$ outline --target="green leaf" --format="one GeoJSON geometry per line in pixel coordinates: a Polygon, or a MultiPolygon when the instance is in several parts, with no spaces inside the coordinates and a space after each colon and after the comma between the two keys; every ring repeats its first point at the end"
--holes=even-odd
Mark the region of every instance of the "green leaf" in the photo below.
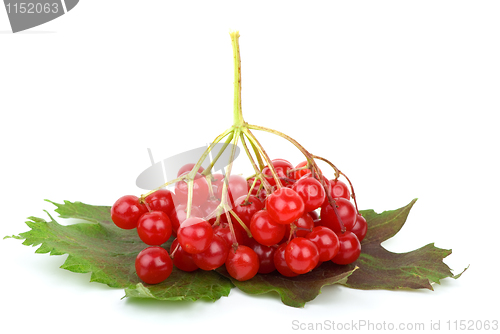
{"type": "Polygon", "coordinates": [[[403,226],[411,209],[417,200],[415,199],[406,206],[396,210],[388,211],[378,214],[371,210],[366,210],[361,212],[368,224],[368,231],[366,237],[362,242],[362,253],[356,262],[348,266],[353,268],[357,265],[358,269],[352,274],[344,285],[348,287],[360,289],[387,289],[391,290],[402,289],[412,289],[425,288],[433,290],[431,282],[440,283],[441,279],[448,277],[457,278],[461,275],[454,276],[448,266],[443,262],[444,258],[451,254],[451,250],[438,248],[432,243],[407,253],[391,253],[381,246],[382,242],[394,236],[403,226]]]}
{"type": "MultiPolygon", "coordinates": [[[[40,246],[35,253],[49,253],[53,255],[69,254],[61,268],[80,273],[86,273],[91,272],[91,281],[107,284],[111,287],[126,288],[126,296],[154,298],[164,300],[195,300],[201,298],[216,300],[223,296],[227,296],[233,286],[230,281],[213,272],[199,271],[194,274],[184,272],[175,268],[167,280],[157,285],[142,284],[135,272],[134,259],[140,251],[147,247],[138,237],[136,230],[124,230],[116,227],[110,218],[110,207],[102,206],[93,206],[77,202],[73,203],[65,201],[64,205],[50,202],[57,206],[56,211],[64,218],[75,218],[82,219],[88,222],[64,226],[57,223],[51,216],[49,221],[35,217],[30,217],[26,224],[32,229],[12,238],[25,239],[23,245],[40,246]]],[[[170,241],[162,246],[168,249],[170,241]]]]}
{"type": "Polygon", "coordinates": [[[388,211],[378,214],[371,210],[361,211],[368,224],[368,232],[362,243],[362,252],[359,258],[355,263],[348,265],[337,265],[330,262],[324,263],[313,271],[307,274],[289,278],[273,273],[265,275],[259,275],[248,281],[240,282],[231,278],[223,268],[217,270],[223,275],[231,279],[233,283],[241,290],[250,294],[260,294],[274,291],[279,294],[284,304],[294,307],[303,307],[305,303],[313,299],[320,293],[323,286],[338,283],[352,288],[363,289],[410,289],[425,288],[432,289],[430,282],[437,282],[446,277],[457,278],[461,275],[453,276],[449,268],[442,260],[451,253],[451,251],[438,248],[431,244],[409,253],[400,254],[389,252],[380,245],[384,241],[394,236],[402,227],[405,223],[410,210],[416,201],[416,199],[404,207],[396,210],[388,211]]]}
{"type": "MultiPolygon", "coordinates": [[[[58,224],[51,216],[49,221],[31,216],[26,223],[32,230],[9,238],[24,239],[23,245],[40,246],[35,253],[49,253],[53,255],[70,254],[61,267],[74,272],[85,273],[91,272],[91,281],[98,282],[125,289],[125,297],[148,298],[162,300],[196,300],[202,298],[216,300],[223,296],[227,296],[234,286],[249,294],[277,293],[284,304],[294,307],[302,307],[321,293],[322,286],[338,284],[357,289],[411,289],[422,288],[433,289],[431,283],[439,283],[441,279],[448,277],[458,278],[461,274],[453,276],[449,267],[442,261],[452,250],[441,249],[430,244],[408,253],[392,253],[382,247],[381,243],[397,234],[404,224],[410,211],[416,200],[412,200],[406,207],[378,214],[371,210],[361,211],[368,224],[368,233],[362,244],[362,252],[358,260],[353,264],[342,266],[327,261],[310,273],[291,278],[283,277],[276,272],[264,275],[259,274],[250,280],[242,282],[232,279],[223,266],[216,271],[206,271],[198,270],[189,274],[175,268],[167,280],[157,285],[142,284],[136,275],[134,265],[136,255],[147,246],[139,239],[135,230],[123,230],[116,227],[110,219],[110,206],[93,206],[77,202],[52,203],[57,207],[56,212],[63,218],[76,218],[88,221],[66,226],[58,224]]],[[[171,241],[162,246],[168,249],[171,241]]]]}
{"type": "Polygon", "coordinates": [[[357,268],[347,268],[333,264],[332,262],[327,262],[309,273],[293,277],[286,277],[281,275],[277,272],[266,274],[259,274],[247,281],[240,282],[232,278],[228,273],[224,267],[219,268],[217,271],[224,276],[230,278],[235,286],[246,293],[253,294],[262,294],[274,291],[280,295],[282,302],[286,305],[294,307],[304,307],[305,303],[312,300],[320,294],[322,286],[340,283],[345,283],[347,279],[357,268]]]}

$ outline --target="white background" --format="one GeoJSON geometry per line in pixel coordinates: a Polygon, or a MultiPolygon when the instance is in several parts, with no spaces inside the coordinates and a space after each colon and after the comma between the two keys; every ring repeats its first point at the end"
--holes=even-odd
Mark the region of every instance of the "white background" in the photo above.
{"type": "MultiPolygon", "coordinates": [[[[228,29],[240,29],[244,116],[248,122],[274,128],[292,136],[313,153],[330,159],[353,180],[360,208],[381,211],[399,208],[419,197],[404,227],[396,237],[384,244],[390,251],[407,252],[432,242],[454,253],[444,260],[457,274],[470,264],[469,270],[458,280],[446,279],[432,291],[359,291],[337,286],[324,287],[321,295],[300,310],[282,305],[277,295],[249,296],[235,289],[217,302],[164,302],[120,299],[124,291],[89,282],[90,274],[76,274],[58,268],[67,256],[40,255],[13,239],[0,240],[2,327],[13,323],[18,330],[84,333],[108,331],[130,333],[145,329],[159,334],[174,329],[216,329],[223,332],[294,332],[292,322],[356,322],[393,323],[440,322],[444,332],[448,320],[500,320],[497,312],[488,303],[498,306],[498,203],[499,199],[498,124],[500,77],[500,4],[495,1],[266,1],[82,1],[72,11],[55,21],[12,35],[5,10],[0,9],[1,218],[0,237],[27,231],[24,222],[28,216],[47,217],[43,209],[56,216],[46,199],[78,201],[98,205],[111,205],[119,196],[144,192],[135,185],[137,175],[150,165],[148,147],[157,161],[211,141],[232,123],[232,53],[228,29]]],[[[281,138],[258,134],[269,155],[297,163],[302,160],[298,152],[281,138]]],[[[249,173],[249,165],[240,165],[239,172],[249,173]]]]}

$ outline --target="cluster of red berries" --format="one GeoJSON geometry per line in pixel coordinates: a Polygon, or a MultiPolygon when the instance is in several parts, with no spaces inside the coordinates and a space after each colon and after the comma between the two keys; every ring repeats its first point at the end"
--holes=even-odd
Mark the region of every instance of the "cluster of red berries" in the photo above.
{"type": "MultiPolygon", "coordinates": [[[[267,274],[276,270],[282,275],[291,277],[310,272],[327,260],[342,265],[354,262],[359,256],[361,249],[360,241],[365,237],[367,230],[366,221],[351,202],[351,194],[347,185],[338,179],[329,180],[307,168],[307,161],[294,166],[284,159],[276,159],[271,161],[278,177],[273,176],[268,166],[262,170],[263,178],[247,180],[240,175],[231,175],[226,181],[222,174],[202,175],[204,169],[200,168],[193,181],[190,215],[187,219],[188,183],[182,180],[175,184],[175,191],[160,189],[141,199],[132,195],[123,196],[115,202],[111,210],[111,218],[118,227],[126,229],[136,228],[140,239],[149,246],[138,254],[135,263],[136,273],[142,281],[151,284],[160,283],[170,275],[174,265],[182,271],[213,270],[224,265],[231,276],[240,281],[248,280],[258,273],[267,274]],[[220,211],[223,188],[227,190],[227,202],[231,212],[220,211]],[[169,240],[173,234],[174,238],[169,251],[160,246],[169,240]]],[[[183,176],[190,172],[195,164],[189,164],[179,169],[178,176],[183,176]]]]}

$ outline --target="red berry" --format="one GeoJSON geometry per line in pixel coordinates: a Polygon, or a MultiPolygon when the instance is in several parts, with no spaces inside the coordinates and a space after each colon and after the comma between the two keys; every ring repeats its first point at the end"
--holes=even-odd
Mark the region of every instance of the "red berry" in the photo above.
{"type": "MultiPolygon", "coordinates": [[[[171,222],[172,228],[172,233],[177,236],[177,231],[180,226],[186,219],[187,211],[187,206],[184,204],[180,204],[182,205],[178,205],[170,214],[169,217],[171,222]]],[[[192,206],[191,211],[190,217],[196,217],[201,218],[204,216],[200,208],[196,206],[192,206]]]]}
{"type": "MultiPolygon", "coordinates": [[[[240,244],[245,244],[244,242],[246,239],[244,239],[243,233],[244,233],[246,237],[246,232],[241,232],[243,231],[235,226],[240,224],[236,222],[233,226],[234,231],[236,239],[235,241],[232,234],[228,223],[222,223],[216,226],[214,224],[213,229],[214,235],[218,235],[223,238],[227,245],[231,246],[236,242],[240,244]]],[[[250,239],[250,238],[247,237],[247,239],[250,239]]]]}
{"type": "Polygon", "coordinates": [[[298,237],[291,240],[286,247],[285,252],[285,260],[289,268],[293,271],[299,274],[304,274],[314,269],[319,261],[319,252],[316,246],[309,240],[302,237],[298,237]]]}
{"type": "Polygon", "coordinates": [[[259,268],[258,273],[262,274],[266,274],[274,271],[276,268],[274,264],[274,255],[276,248],[263,245],[252,239],[248,246],[254,250],[257,255],[259,259],[259,268]]]}
{"type": "MultiPolygon", "coordinates": [[[[177,177],[178,177],[182,174],[187,172],[188,174],[193,169],[196,164],[192,163],[189,163],[183,166],[178,170],[177,177]]],[[[200,174],[204,171],[204,168],[200,166],[197,173],[201,173],[200,174]]]]}
{"type": "MultiPolygon", "coordinates": [[[[246,179],[239,175],[230,175],[228,182],[229,192],[226,193],[227,202],[234,206],[233,204],[237,198],[245,195],[246,196],[248,192],[248,188],[246,179]]],[[[215,195],[218,199],[222,199],[223,187],[223,183],[218,187],[215,195]]]]}
{"type": "Polygon", "coordinates": [[[229,252],[229,247],[223,238],[218,235],[214,235],[211,242],[209,246],[205,251],[192,255],[194,262],[200,269],[205,270],[212,270],[222,266],[225,262],[229,252]]]}
{"type": "Polygon", "coordinates": [[[217,213],[216,210],[221,202],[217,199],[214,197],[210,198],[209,197],[205,203],[204,203],[199,207],[202,212],[202,218],[203,218],[208,221],[212,224],[215,222],[217,213]],[[209,216],[213,217],[209,219],[206,218],[209,216]]]}
{"type": "Polygon", "coordinates": [[[330,260],[339,252],[340,245],[338,236],[331,230],[323,226],[317,226],[305,237],[314,243],[318,249],[319,253],[319,261],[322,262],[330,260]]]}
{"type": "Polygon", "coordinates": [[[206,221],[201,218],[193,217],[185,220],[180,226],[177,232],[177,238],[180,244],[187,253],[193,254],[200,253],[204,251],[209,247],[213,237],[213,230],[211,225],[206,221]]]}
{"type": "MultiPolygon", "coordinates": [[[[295,234],[295,236],[300,237],[305,237],[307,234],[311,232],[314,227],[314,222],[310,215],[307,213],[305,213],[298,219],[293,223],[296,227],[295,234]]],[[[290,225],[285,225],[286,227],[285,237],[286,239],[290,235],[291,229],[290,225]]]]}
{"type": "MultiPolygon", "coordinates": [[[[193,189],[192,204],[198,206],[202,204],[208,199],[209,193],[208,184],[205,177],[198,173],[197,173],[193,181],[193,189]]],[[[188,191],[189,189],[187,181],[180,181],[175,184],[175,190],[176,198],[182,203],[187,203],[188,197],[188,191]]],[[[182,176],[188,174],[188,171],[180,175],[182,176]]]]}
{"type": "Polygon", "coordinates": [[[356,222],[354,226],[351,230],[351,232],[355,234],[360,242],[364,239],[367,233],[368,228],[366,219],[358,213],[357,216],[356,222]]]}
{"type": "Polygon", "coordinates": [[[135,261],[136,272],[139,278],[146,283],[151,284],[157,284],[163,281],[169,277],[173,269],[173,264],[166,250],[158,246],[153,246],[145,249],[138,254],[135,261]]]}
{"type": "Polygon", "coordinates": [[[199,268],[194,262],[193,255],[186,252],[179,244],[177,239],[174,239],[170,248],[170,253],[173,254],[173,264],[179,269],[183,271],[190,272],[199,268]]]}
{"type": "Polygon", "coordinates": [[[289,224],[301,217],[304,212],[304,203],[302,199],[294,190],[287,188],[280,188],[268,196],[266,200],[266,207],[272,219],[276,222],[280,224],[289,224]]]}
{"type": "Polygon", "coordinates": [[[320,207],[323,203],[325,201],[326,193],[323,187],[319,181],[309,175],[307,175],[298,180],[293,186],[292,189],[296,191],[302,199],[304,203],[306,212],[312,211],[320,207]]]}
{"type": "Polygon", "coordinates": [[[279,224],[272,220],[269,214],[266,210],[261,210],[254,214],[252,217],[250,225],[250,230],[254,239],[258,242],[262,244],[267,246],[271,246],[281,241],[285,234],[286,229],[285,225],[279,224]]]}
{"type": "Polygon", "coordinates": [[[160,189],[145,198],[145,201],[149,207],[150,211],[162,211],[168,215],[175,207],[174,200],[172,194],[173,194],[170,190],[166,189],[160,189]]]}
{"type": "Polygon", "coordinates": [[[338,254],[331,261],[337,264],[344,265],[352,263],[357,260],[361,252],[361,246],[359,241],[355,234],[351,232],[347,232],[343,233],[337,233],[339,240],[340,246],[338,254]]]}
{"type": "Polygon", "coordinates": [[[276,250],[274,254],[274,264],[278,272],[282,275],[288,277],[294,277],[299,275],[300,274],[296,273],[290,269],[286,262],[285,257],[285,252],[287,245],[287,243],[282,243],[276,250]]]}
{"type": "Polygon", "coordinates": [[[137,227],[137,231],[140,238],[143,242],[147,244],[152,246],[161,245],[167,241],[172,234],[172,228],[170,220],[166,213],[162,211],[152,211],[144,214],[139,218],[137,227]]]}
{"type": "Polygon", "coordinates": [[[239,281],[245,281],[250,279],[254,277],[257,273],[259,269],[259,259],[256,253],[252,249],[248,247],[243,245],[239,245],[236,251],[230,250],[225,264],[227,270],[231,277],[239,281]]]}
{"type": "Polygon", "coordinates": [[[329,228],[335,232],[342,232],[342,224],[348,232],[353,228],[356,221],[357,213],[355,208],[353,204],[348,200],[344,198],[335,198],[334,200],[338,214],[338,216],[333,207],[329,204],[323,205],[321,208],[321,217],[322,225],[329,228]]]}
{"type": "MultiPolygon", "coordinates": [[[[302,170],[293,171],[295,172],[291,173],[291,177],[296,180],[298,180],[305,175],[312,173],[310,169],[300,169],[302,170]]],[[[307,165],[307,161],[304,161],[295,166],[295,169],[304,167],[307,165]]]]}
{"type": "Polygon", "coordinates": [[[348,200],[350,200],[350,193],[349,189],[347,185],[341,181],[333,179],[329,181],[330,185],[330,196],[334,198],[344,198],[348,200]]]}
{"type": "Polygon", "coordinates": [[[247,195],[244,195],[235,200],[235,205],[233,210],[242,221],[248,226],[250,226],[250,222],[253,215],[257,212],[263,209],[264,204],[255,196],[249,196],[248,201],[245,201],[247,195]]]}
{"type": "Polygon", "coordinates": [[[131,195],[127,195],[118,199],[113,205],[111,209],[111,218],[115,225],[123,229],[132,229],[137,227],[138,220],[144,213],[149,212],[144,204],[139,203],[139,198],[135,196],[131,195]]]}
{"type": "MultiPolygon", "coordinates": [[[[271,161],[278,176],[280,181],[283,186],[292,185],[292,178],[287,175],[287,172],[291,169],[293,169],[293,165],[287,161],[283,159],[275,159],[271,161]]],[[[272,175],[270,168],[267,165],[262,171],[266,179],[269,183],[272,186],[276,185],[275,179],[272,175]]]]}

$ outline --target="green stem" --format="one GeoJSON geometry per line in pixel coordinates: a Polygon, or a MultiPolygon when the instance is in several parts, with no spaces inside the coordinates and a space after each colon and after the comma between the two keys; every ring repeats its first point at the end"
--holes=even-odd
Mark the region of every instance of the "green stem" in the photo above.
{"type": "Polygon", "coordinates": [[[239,38],[240,36],[238,31],[231,31],[230,34],[232,42],[233,53],[234,61],[234,108],[233,112],[234,120],[234,126],[239,127],[243,126],[245,122],[244,122],[242,113],[241,102],[241,63],[239,45],[239,38]]]}
{"type": "Polygon", "coordinates": [[[242,129],[248,139],[255,145],[257,149],[262,155],[268,166],[275,181],[277,189],[281,189],[281,182],[274,167],[271,160],[262,146],[257,139],[249,129],[249,125],[247,125],[242,129]]]}

